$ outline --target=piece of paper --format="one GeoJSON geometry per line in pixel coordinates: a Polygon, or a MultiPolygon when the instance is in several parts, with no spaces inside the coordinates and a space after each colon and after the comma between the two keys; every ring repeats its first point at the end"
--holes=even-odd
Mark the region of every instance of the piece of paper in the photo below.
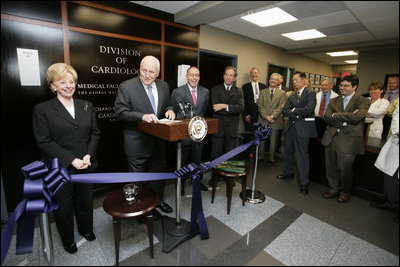
{"type": "Polygon", "coordinates": [[[38,50],[27,49],[17,48],[17,55],[18,63],[20,78],[21,86],[41,86],[40,77],[40,70],[39,65],[38,50]]]}
{"type": "Polygon", "coordinates": [[[183,121],[177,120],[171,120],[164,118],[165,119],[161,119],[157,122],[162,123],[176,123],[181,122],[183,121]]]}
{"type": "Polygon", "coordinates": [[[187,82],[186,76],[187,72],[187,71],[190,67],[190,65],[181,64],[183,65],[178,65],[178,77],[177,86],[179,87],[186,84],[187,82]]]}

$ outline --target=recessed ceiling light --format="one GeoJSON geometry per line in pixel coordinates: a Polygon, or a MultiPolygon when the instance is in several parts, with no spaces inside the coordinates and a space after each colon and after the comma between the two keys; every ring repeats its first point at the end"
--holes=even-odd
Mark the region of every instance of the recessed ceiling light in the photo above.
{"type": "Polygon", "coordinates": [[[346,60],[345,62],[349,64],[357,64],[358,62],[358,60],[346,60]]]}
{"type": "Polygon", "coordinates": [[[281,34],[284,36],[291,39],[296,41],[303,40],[318,38],[326,37],[326,35],[320,32],[315,29],[313,29],[309,30],[294,32],[281,34]]]}
{"type": "Polygon", "coordinates": [[[262,27],[265,27],[284,23],[293,21],[297,20],[299,20],[281,9],[277,7],[274,8],[255,13],[251,14],[241,17],[243,19],[262,27]]]}
{"type": "Polygon", "coordinates": [[[354,51],[342,51],[338,52],[331,52],[325,53],[333,57],[345,56],[354,55],[359,55],[354,51]]]}

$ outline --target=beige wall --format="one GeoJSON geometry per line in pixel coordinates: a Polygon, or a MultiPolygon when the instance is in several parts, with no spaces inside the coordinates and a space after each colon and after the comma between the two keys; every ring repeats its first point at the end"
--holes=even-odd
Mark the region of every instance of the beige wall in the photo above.
{"type": "Polygon", "coordinates": [[[267,68],[268,63],[301,71],[319,74],[329,76],[333,76],[335,73],[330,65],[307,57],[294,55],[287,55],[284,50],[255,40],[250,38],[225,31],[209,26],[204,25],[200,27],[200,48],[232,55],[236,55],[238,59],[238,73],[237,84],[240,88],[245,83],[249,82],[249,72],[252,67],[258,67],[260,71],[260,82],[266,82],[267,68]]]}
{"type": "Polygon", "coordinates": [[[371,82],[379,81],[384,82],[386,74],[399,74],[399,49],[382,49],[381,50],[367,51],[360,51],[359,55],[357,71],[357,75],[360,81],[359,86],[360,93],[364,93],[368,92],[368,87],[371,82]]]}

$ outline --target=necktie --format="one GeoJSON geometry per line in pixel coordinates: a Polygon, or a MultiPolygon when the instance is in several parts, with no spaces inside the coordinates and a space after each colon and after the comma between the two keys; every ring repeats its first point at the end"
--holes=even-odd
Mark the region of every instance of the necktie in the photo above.
{"type": "Polygon", "coordinates": [[[150,86],[148,86],[148,89],[149,99],[151,103],[154,113],[154,114],[158,114],[157,113],[156,107],[155,100],[154,96],[152,92],[152,87],[150,86]]]}
{"type": "Polygon", "coordinates": [[[274,92],[273,88],[272,90],[271,88],[270,99],[272,100],[274,92]]]}
{"type": "Polygon", "coordinates": [[[300,101],[300,92],[297,92],[297,103],[301,102],[300,101]]]}
{"type": "Polygon", "coordinates": [[[345,110],[348,103],[348,97],[344,97],[343,100],[343,104],[344,110],[345,110]]]}
{"type": "Polygon", "coordinates": [[[259,84],[255,83],[255,103],[259,102],[258,101],[259,95],[259,90],[258,85],[259,84]]]}
{"type": "Polygon", "coordinates": [[[195,107],[197,105],[197,101],[195,91],[195,89],[192,89],[192,97],[195,107]]]}
{"type": "Polygon", "coordinates": [[[393,92],[391,91],[389,91],[387,92],[388,96],[387,100],[391,103],[392,102],[391,99],[392,101],[393,92]]]}
{"type": "Polygon", "coordinates": [[[320,105],[319,112],[319,116],[323,116],[324,114],[326,102],[326,93],[324,93],[323,96],[323,98],[320,105]]]}

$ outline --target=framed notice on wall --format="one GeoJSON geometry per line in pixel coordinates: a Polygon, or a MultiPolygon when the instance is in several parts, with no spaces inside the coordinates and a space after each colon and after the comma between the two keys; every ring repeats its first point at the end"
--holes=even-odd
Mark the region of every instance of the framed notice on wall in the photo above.
{"type": "Polygon", "coordinates": [[[320,75],[316,74],[315,77],[315,84],[318,85],[320,84],[320,75]]]}
{"type": "Polygon", "coordinates": [[[314,84],[315,78],[315,74],[310,73],[309,77],[310,83],[310,84],[314,84]]]}

